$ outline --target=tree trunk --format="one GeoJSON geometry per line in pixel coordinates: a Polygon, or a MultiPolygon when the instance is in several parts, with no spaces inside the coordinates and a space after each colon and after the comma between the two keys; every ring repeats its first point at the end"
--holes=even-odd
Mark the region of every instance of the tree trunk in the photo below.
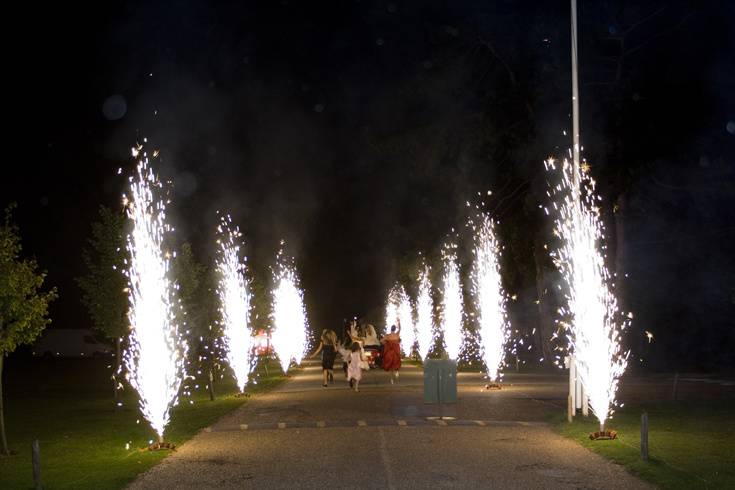
{"type": "Polygon", "coordinates": [[[615,236],[615,290],[620,311],[627,314],[629,310],[626,295],[626,280],[625,273],[626,253],[625,244],[625,223],[627,211],[627,197],[622,193],[616,198],[616,209],[614,214],[615,236]]]}
{"type": "MultiPolygon", "coordinates": [[[[628,279],[625,275],[626,254],[625,251],[625,223],[628,216],[628,199],[625,194],[621,193],[615,201],[615,295],[618,301],[618,309],[626,316],[630,310],[630,306],[627,295],[627,285],[628,279]]],[[[639,349],[643,348],[643,344],[639,344],[639,349]]],[[[643,340],[642,336],[639,340],[643,340]]]]}
{"type": "Polygon", "coordinates": [[[546,364],[551,362],[552,352],[550,344],[550,340],[553,333],[553,322],[549,315],[549,310],[548,305],[549,297],[546,293],[546,285],[544,269],[544,260],[545,252],[540,238],[537,238],[534,247],[534,258],[536,273],[536,284],[538,305],[537,318],[537,340],[546,364]]]}
{"type": "Polygon", "coordinates": [[[214,378],[212,369],[211,364],[208,368],[209,391],[210,401],[214,401],[215,399],[214,388],[213,386],[214,382],[214,378]]]}
{"type": "Polygon", "coordinates": [[[122,363],[121,352],[121,338],[117,336],[116,341],[116,365],[115,372],[113,376],[114,388],[114,397],[115,409],[116,411],[121,409],[120,398],[119,382],[117,377],[121,372],[122,363]]]}
{"type": "Polygon", "coordinates": [[[4,355],[0,353],[0,443],[2,444],[1,449],[3,455],[9,455],[9,451],[6,437],[4,419],[3,396],[3,389],[2,380],[4,360],[4,355]]]}
{"type": "MultiPolygon", "coordinates": [[[[631,312],[631,306],[627,294],[627,279],[625,275],[626,261],[625,226],[627,218],[628,208],[627,197],[624,192],[617,196],[614,215],[615,237],[615,260],[614,265],[615,269],[615,293],[617,300],[619,310],[622,314],[627,315],[631,312]]],[[[638,341],[637,344],[638,353],[642,354],[645,350],[646,346],[645,335],[636,335],[638,341]]]]}

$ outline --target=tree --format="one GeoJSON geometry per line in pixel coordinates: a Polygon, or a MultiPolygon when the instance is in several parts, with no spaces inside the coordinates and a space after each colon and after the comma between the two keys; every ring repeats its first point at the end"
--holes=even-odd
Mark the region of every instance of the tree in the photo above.
{"type": "Polygon", "coordinates": [[[171,268],[172,276],[178,286],[178,297],[182,306],[177,313],[177,318],[180,328],[186,329],[188,325],[198,323],[202,318],[202,306],[204,299],[199,293],[203,283],[203,279],[206,271],[206,267],[198,262],[194,256],[190,242],[183,242],[171,263],[171,268]]]}
{"type": "Polygon", "coordinates": [[[82,251],[82,258],[88,272],[75,280],[82,291],[81,301],[87,309],[95,329],[114,342],[116,347],[116,369],[113,375],[115,407],[119,407],[119,381],[115,378],[122,370],[122,339],[127,334],[129,322],[127,317],[128,301],[125,291],[127,287],[127,280],[123,273],[128,252],[125,246],[125,232],[126,218],[123,214],[105,206],[99,206],[99,220],[92,223],[88,247],[82,251]]]}
{"type": "Polygon", "coordinates": [[[14,204],[5,209],[5,219],[0,229],[0,441],[2,454],[9,455],[5,431],[3,406],[2,377],[4,358],[15,350],[19,345],[31,343],[36,339],[51,321],[48,317],[48,305],[58,296],[55,288],[45,292],[41,291],[46,273],[38,271],[37,261],[30,259],[22,259],[20,255],[22,250],[18,229],[11,221],[14,204]]]}
{"type": "Polygon", "coordinates": [[[205,371],[208,378],[207,384],[211,400],[214,400],[214,372],[217,368],[216,348],[218,335],[214,327],[214,323],[216,307],[214,287],[212,280],[212,274],[207,267],[197,261],[189,242],[184,242],[178,247],[178,251],[171,263],[171,269],[172,277],[178,285],[178,296],[182,306],[177,309],[177,320],[180,328],[188,333],[191,354],[194,358],[189,362],[194,362],[196,366],[196,371],[205,371]]]}
{"type": "Polygon", "coordinates": [[[207,376],[207,386],[211,401],[215,400],[214,383],[216,376],[224,366],[219,362],[222,358],[221,345],[219,341],[221,337],[221,328],[218,322],[219,314],[217,294],[217,275],[215,270],[211,268],[205,268],[200,282],[198,296],[199,300],[198,309],[198,318],[193,324],[192,332],[197,336],[198,342],[196,352],[197,356],[196,361],[199,370],[205,372],[207,376]]]}

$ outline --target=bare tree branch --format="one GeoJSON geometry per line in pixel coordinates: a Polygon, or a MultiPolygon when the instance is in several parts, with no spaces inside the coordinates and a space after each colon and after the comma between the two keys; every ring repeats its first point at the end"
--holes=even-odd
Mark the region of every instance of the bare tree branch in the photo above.
{"type": "Polygon", "coordinates": [[[646,23],[666,10],[669,6],[664,6],[650,14],[646,17],[630,26],[620,35],[624,38],[626,36],[634,30],[646,23]]]}
{"type": "Polygon", "coordinates": [[[623,56],[629,55],[639,50],[645,46],[653,41],[678,29],[692,17],[694,16],[694,12],[690,12],[689,14],[684,17],[681,21],[674,26],[669,29],[660,32],[642,42],[633,48],[623,52],[623,56]]]}

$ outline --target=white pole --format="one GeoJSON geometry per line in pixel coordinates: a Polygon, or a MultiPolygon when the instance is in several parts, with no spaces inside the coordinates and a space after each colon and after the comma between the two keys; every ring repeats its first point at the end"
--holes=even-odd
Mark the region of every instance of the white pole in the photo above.
{"type": "Polygon", "coordinates": [[[579,372],[576,366],[576,357],[575,360],[575,409],[581,409],[582,407],[583,392],[583,388],[580,375],[579,377],[579,372]]]}
{"type": "Polygon", "coordinates": [[[571,0],[571,48],[572,80],[572,95],[573,151],[573,171],[575,188],[579,190],[579,182],[578,180],[580,160],[580,139],[579,116],[579,97],[578,74],[578,60],[577,37],[577,11],[576,0],[571,0]]]}
{"type": "MultiPolygon", "coordinates": [[[[577,26],[577,9],[576,0],[571,0],[571,55],[572,77],[572,122],[573,126],[572,130],[573,134],[573,170],[574,192],[580,192],[580,153],[581,147],[580,143],[579,104],[578,63],[577,26]]],[[[573,398],[575,411],[579,408],[583,409],[583,413],[586,417],[588,413],[587,396],[580,379],[578,379],[575,364],[574,375],[575,373],[574,381],[573,398]]],[[[572,356],[572,363],[576,360],[572,356]]]]}
{"type": "Polygon", "coordinates": [[[576,365],[575,360],[573,354],[568,357],[569,361],[569,396],[571,399],[571,406],[572,418],[576,411],[576,365]]]}

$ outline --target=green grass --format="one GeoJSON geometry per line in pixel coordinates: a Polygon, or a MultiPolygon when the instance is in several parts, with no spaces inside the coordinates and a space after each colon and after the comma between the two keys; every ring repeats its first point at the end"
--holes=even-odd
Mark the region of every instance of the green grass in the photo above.
{"type": "MultiPolygon", "coordinates": [[[[8,363],[5,375],[6,391],[6,427],[10,449],[17,453],[9,457],[0,457],[0,489],[29,488],[33,486],[30,452],[31,441],[36,438],[40,440],[42,477],[45,489],[97,489],[122,488],[142,472],[159,462],[168,455],[167,451],[150,452],[142,450],[155,435],[138,411],[135,395],[129,387],[125,392],[123,410],[114,411],[108,361],[88,360],[39,360],[8,363]]],[[[210,424],[247,401],[247,397],[235,397],[235,384],[226,377],[216,383],[217,399],[211,402],[203,384],[189,397],[183,397],[172,413],[172,420],[165,433],[166,441],[179,445],[210,424]]],[[[269,377],[261,377],[259,383],[247,391],[255,393],[269,389],[286,379],[274,364],[269,377]]]]}
{"type": "Polygon", "coordinates": [[[579,442],[584,446],[605,457],[624,466],[632,473],[664,489],[718,488],[735,488],[735,399],[689,402],[666,402],[652,403],[645,406],[626,406],[615,413],[614,419],[607,424],[609,429],[618,430],[618,439],[611,441],[590,441],[587,435],[597,429],[597,424],[591,416],[587,421],[578,416],[573,423],[557,420],[556,428],[562,434],[579,442]],[[649,415],[649,462],[640,459],[640,416],[645,410],[649,415]]]}

